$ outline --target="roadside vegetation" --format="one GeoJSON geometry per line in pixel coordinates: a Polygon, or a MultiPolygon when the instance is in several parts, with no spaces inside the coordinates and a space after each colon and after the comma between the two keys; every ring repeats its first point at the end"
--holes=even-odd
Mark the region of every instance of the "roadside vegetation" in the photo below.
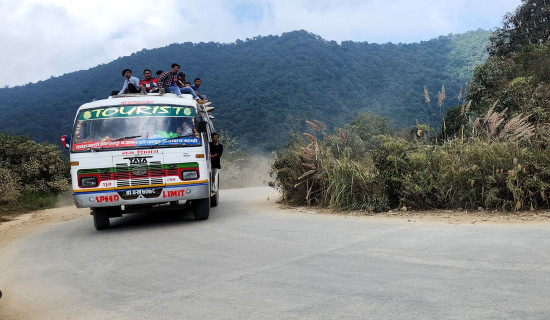
{"type": "Polygon", "coordinates": [[[69,190],[70,186],[69,162],[58,147],[52,144],[35,142],[29,137],[12,135],[3,132],[0,136],[0,221],[5,220],[11,215],[39,209],[49,208],[54,206],[63,192],[69,190]]]}
{"type": "MultiPolygon", "coordinates": [[[[458,94],[458,105],[446,109],[439,129],[420,123],[406,130],[396,131],[390,128],[387,120],[372,113],[360,114],[349,124],[330,133],[321,121],[307,121],[302,134],[297,134],[287,146],[277,151],[271,174],[275,179],[274,185],[281,189],[284,202],[297,205],[316,205],[341,210],[363,210],[376,212],[396,208],[429,209],[489,209],[522,210],[549,209],[550,167],[549,130],[550,86],[550,22],[546,19],[550,6],[544,1],[524,1],[516,12],[505,17],[504,26],[496,31],[492,37],[488,60],[474,70],[472,82],[465,86],[466,95],[458,94]]],[[[424,87],[424,99],[428,109],[437,104],[443,114],[446,101],[445,86],[437,93],[437,102],[424,87]]]]}

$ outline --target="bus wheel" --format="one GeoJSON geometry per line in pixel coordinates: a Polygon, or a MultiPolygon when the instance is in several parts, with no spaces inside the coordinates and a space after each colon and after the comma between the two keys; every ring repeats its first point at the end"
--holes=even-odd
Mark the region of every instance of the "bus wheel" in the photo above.
{"type": "Polygon", "coordinates": [[[209,216],[210,203],[210,199],[208,198],[204,198],[206,199],[201,199],[193,200],[193,216],[194,216],[196,220],[207,220],[209,216]]]}
{"type": "Polygon", "coordinates": [[[213,194],[210,198],[210,206],[212,207],[216,207],[218,205],[219,197],[219,193],[217,192],[213,194]]]}
{"type": "Polygon", "coordinates": [[[94,221],[94,225],[96,229],[97,230],[101,230],[108,229],[110,226],[110,214],[107,208],[93,208],[92,211],[94,221]]]}

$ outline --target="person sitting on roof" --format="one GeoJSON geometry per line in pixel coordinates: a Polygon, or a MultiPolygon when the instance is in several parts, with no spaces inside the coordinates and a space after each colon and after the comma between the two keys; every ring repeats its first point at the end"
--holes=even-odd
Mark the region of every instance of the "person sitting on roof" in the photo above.
{"type": "Polygon", "coordinates": [[[207,101],[201,99],[196,95],[192,89],[188,87],[180,88],[176,85],[177,81],[177,77],[180,67],[177,63],[171,64],[171,70],[164,72],[158,77],[159,91],[162,95],[164,93],[163,91],[170,93],[175,93],[178,97],[182,97],[182,93],[187,94],[191,94],[198,104],[204,105],[208,103],[207,101]]]}
{"type": "Polygon", "coordinates": [[[176,83],[179,88],[183,88],[187,86],[185,84],[186,82],[185,73],[181,72],[179,72],[177,80],[177,83],[176,83]]]}
{"type": "Polygon", "coordinates": [[[139,82],[140,82],[138,78],[132,76],[132,71],[129,69],[124,69],[122,72],[122,77],[123,75],[126,79],[122,88],[119,92],[118,95],[120,95],[128,93],[138,93],[140,92],[139,87],[139,82]]]}
{"type": "Polygon", "coordinates": [[[158,92],[158,79],[152,77],[152,73],[150,69],[145,69],[143,72],[144,78],[139,83],[140,90],[142,94],[157,92],[158,92]]]}
{"type": "Polygon", "coordinates": [[[203,100],[206,100],[206,96],[200,95],[198,91],[199,88],[202,82],[200,78],[199,79],[198,77],[194,79],[194,85],[191,85],[191,87],[197,95],[198,96],[203,100]]]}

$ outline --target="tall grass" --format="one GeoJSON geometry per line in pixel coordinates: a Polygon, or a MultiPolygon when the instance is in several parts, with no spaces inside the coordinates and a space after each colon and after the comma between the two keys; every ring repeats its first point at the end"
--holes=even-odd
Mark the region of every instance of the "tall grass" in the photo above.
{"type": "Polygon", "coordinates": [[[304,133],[304,137],[297,136],[287,147],[275,153],[275,159],[272,169],[272,174],[276,180],[275,186],[279,186],[283,193],[283,200],[291,204],[304,205],[319,205],[340,210],[362,210],[379,211],[387,209],[387,199],[382,189],[376,180],[376,174],[372,173],[373,166],[352,159],[349,152],[344,146],[346,138],[340,130],[338,137],[330,137],[325,131],[326,126],[319,121],[314,121],[320,125],[309,122],[308,123],[316,132],[326,140],[320,140],[316,135],[309,133],[304,133]]]}
{"type": "Polygon", "coordinates": [[[411,131],[413,136],[378,135],[371,138],[370,147],[359,154],[351,152],[347,141],[356,141],[361,137],[344,135],[342,129],[331,134],[309,121],[309,131],[300,136],[296,136],[293,142],[276,154],[272,172],[276,179],[276,184],[283,192],[283,200],[291,204],[308,205],[318,205],[344,210],[362,210],[377,211],[405,206],[417,209],[450,208],[490,208],[511,210],[550,209],[548,197],[550,186],[550,149],[546,149],[547,141],[536,137],[534,127],[527,122],[527,117],[517,116],[508,121],[504,120],[504,112],[495,113],[492,109],[484,117],[476,119],[471,125],[473,132],[467,139],[462,136],[445,140],[437,144],[429,138],[430,129],[421,124],[411,131]]]}

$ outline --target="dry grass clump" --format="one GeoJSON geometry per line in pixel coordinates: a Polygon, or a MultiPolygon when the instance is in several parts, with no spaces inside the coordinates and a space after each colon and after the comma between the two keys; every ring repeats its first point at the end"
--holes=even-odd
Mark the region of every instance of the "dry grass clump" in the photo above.
{"type": "Polygon", "coordinates": [[[493,110],[497,104],[496,101],[483,118],[478,118],[473,122],[474,136],[480,136],[486,139],[505,141],[512,141],[526,140],[530,138],[534,135],[535,129],[534,125],[528,122],[529,115],[525,116],[519,114],[508,121],[502,126],[505,120],[504,115],[507,111],[506,107],[503,111],[497,113],[493,110]]]}

